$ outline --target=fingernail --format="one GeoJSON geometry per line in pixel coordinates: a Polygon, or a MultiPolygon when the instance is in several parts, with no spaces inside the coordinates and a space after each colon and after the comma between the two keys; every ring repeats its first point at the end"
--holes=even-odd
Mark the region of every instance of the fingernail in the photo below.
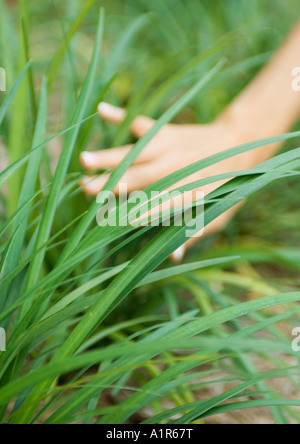
{"type": "Polygon", "coordinates": [[[118,121],[123,119],[125,116],[125,111],[121,108],[119,108],[105,102],[101,102],[98,107],[98,111],[101,117],[118,121]]]}
{"type": "Polygon", "coordinates": [[[85,166],[89,166],[93,165],[94,161],[94,157],[92,153],[90,152],[85,152],[87,151],[83,152],[82,152],[80,156],[81,163],[85,166]]]}
{"type": "Polygon", "coordinates": [[[186,249],[184,245],[183,245],[180,247],[172,253],[171,258],[174,262],[181,262],[185,254],[186,249]]]}

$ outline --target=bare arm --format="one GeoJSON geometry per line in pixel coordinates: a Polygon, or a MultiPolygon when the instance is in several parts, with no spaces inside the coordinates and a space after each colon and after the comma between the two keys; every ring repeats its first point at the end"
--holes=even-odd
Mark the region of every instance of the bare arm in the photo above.
{"type": "MultiPolygon", "coordinates": [[[[299,117],[300,113],[300,94],[292,89],[292,72],[296,67],[300,67],[300,20],[295,26],[284,43],[279,49],[271,60],[257,76],[230,105],[220,117],[238,122],[239,126],[244,129],[250,139],[254,135],[256,140],[262,138],[275,136],[287,132],[295,123],[299,117]]],[[[272,156],[278,148],[278,143],[271,146],[262,148],[253,154],[249,152],[249,158],[254,155],[254,161],[261,162],[272,156]]]]}

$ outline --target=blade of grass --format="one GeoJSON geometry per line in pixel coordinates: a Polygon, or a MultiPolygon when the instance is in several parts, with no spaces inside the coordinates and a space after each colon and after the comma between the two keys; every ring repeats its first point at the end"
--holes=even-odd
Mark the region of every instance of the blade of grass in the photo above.
{"type": "Polygon", "coordinates": [[[48,80],[48,88],[50,88],[56,76],[66,52],[73,37],[81,23],[84,18],[92,6],[95,0],[87,0],[83,5],[79,13],[69,28],[58,49],[52,60],[51,64],[48,70],[47,76],[48,80]]]}
{"type": "MultiPolygon", "coordinates": [[[[36,249],[39,249],[48,240],[56,209],[62,188],[75,145],[79,130],[78,126],[68,134],[68,138],[64,149],[59,161],[45,208],[40,225],[36,243],[36,249]]],[[[102,40],[104,21],[104,12],[102,8],[101,10],[93,56],[87,76],[78,101],[77,107],[74,114],[73,120],[73,124],[79,120],[83,119],[85,114],[93,87],[93,82],[95,77],[99,59],[102,40]]],[[[36,283],[39,278],[45,253],[43,249],[33,260],[30,266],[26,288],[29,289],[36,283]]],[[[21,312],[24,314],[30,306],[28,302],[21,312]]]]}
{"type": "MultiPolygon", "coordinates": [[[[9,107],[13,101],[22,82],[26,75],[30,66],[31,66],[31,61],[30,61],[26,64],[25,68],[23,68],[21,73],[18,77],[15,83],[9,92],[3,103],[0,108],[0,126],[1,126],[9,108],[9,107]]],[[[4,185],[0,183],[0,186],[4,185]]]]}
{"type": "MultiPolygon", "coordinates": [[[[1,270],[2,274],[6,274],[13,270],[17,266],[23,246],[27,227],[28,217],[28,211],[26,208],[20,213],[19,213],[14,223],[13,234],[18,228],[18,232],[17,236],[13,237],[13,243],[10,243],[9,254],[3,256],[4,266],[1,270]]],[[[26,172],[21,192],[17,209],[23,206],[33,195],[38,177],[41,159],[41,151],[38,151],[31,157],[26,172]]],[[[36,124],[35,132],[33,140],[33,146],[38,145],[43,140],[46,128],[47,108],[47,99],[46,80],[44,79],[42,86],[39,109],[39,113],[36,124]]],[[[0,293],[0,310],[2,311],[6,303],[9,287],[5,291],[0,293]]]]}

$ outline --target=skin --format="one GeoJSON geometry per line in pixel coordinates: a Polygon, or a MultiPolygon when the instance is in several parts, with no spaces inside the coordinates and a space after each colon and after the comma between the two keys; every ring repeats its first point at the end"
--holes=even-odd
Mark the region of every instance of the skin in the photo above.
{"type": "MultiPolygon", "coordinates": [[[[236,146],[253,141],[286,133],[294,124],[300,115],[300,94],[292,88],[292,73],[296,67],[300,67],[300,22],[298,22],[285,42],[259,74],[213,123],[202,125],[166,125],[147,146],[122,178],[122,182],[127,184],[129,192],[143,189],[158,180],[188,165],[212,155],[236,146]]],[[[280,143],[275,143],[224,161],[197,173],[176,184],[175,188],[193,181],[219,174],[248,169],[260,164],[273,156],[280,147],[280,143]]],[[[83,167],[90,171],[114,168],[122,161],[133,145],[131,145],[92,152],[82,152],[80,159],[83,167]]],[[[98,109],[101,118],[115,124],[121,123],[126,115],[125,110],[102,102],[98,109]]],[[[107,182],[109,175],[105,174],[94,178],[83,178],[81,184],[86,194],[96,196],[107,182]]],[[[143,137],[155,123],[151,118],[139,115],[131,125],[131,133],[138,138],[143,137]]],[[[234,207],[206,227],[205,235],[222,229],[238,209],[234,207]]],[[[181,260],[187,247],[198,239],[191,240],[172,255],[174,260],[181,260]]],[[[217,182],[200,188],[207,195],[225,182],[217,182]]]]}

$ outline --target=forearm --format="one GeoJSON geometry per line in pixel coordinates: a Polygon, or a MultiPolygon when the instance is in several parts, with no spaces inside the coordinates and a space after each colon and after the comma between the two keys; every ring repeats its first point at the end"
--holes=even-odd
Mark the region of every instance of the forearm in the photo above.
{"type": "MultiPolygon", "coordinates": [[[[231,104],[221,118],[233,120],[238,126],[242,128],[251,140],[275,136],[289,131],[297,120],[300,114],[300,92],[294,91],[292,87],[292,72],[295,67],[300,67],[300,20],[293,29],[285,42],[266,66],[250,84],[231,104]]],[[[264,157],[272,155],[278,147],[277,143],[267,148],[264,157]]]]}

